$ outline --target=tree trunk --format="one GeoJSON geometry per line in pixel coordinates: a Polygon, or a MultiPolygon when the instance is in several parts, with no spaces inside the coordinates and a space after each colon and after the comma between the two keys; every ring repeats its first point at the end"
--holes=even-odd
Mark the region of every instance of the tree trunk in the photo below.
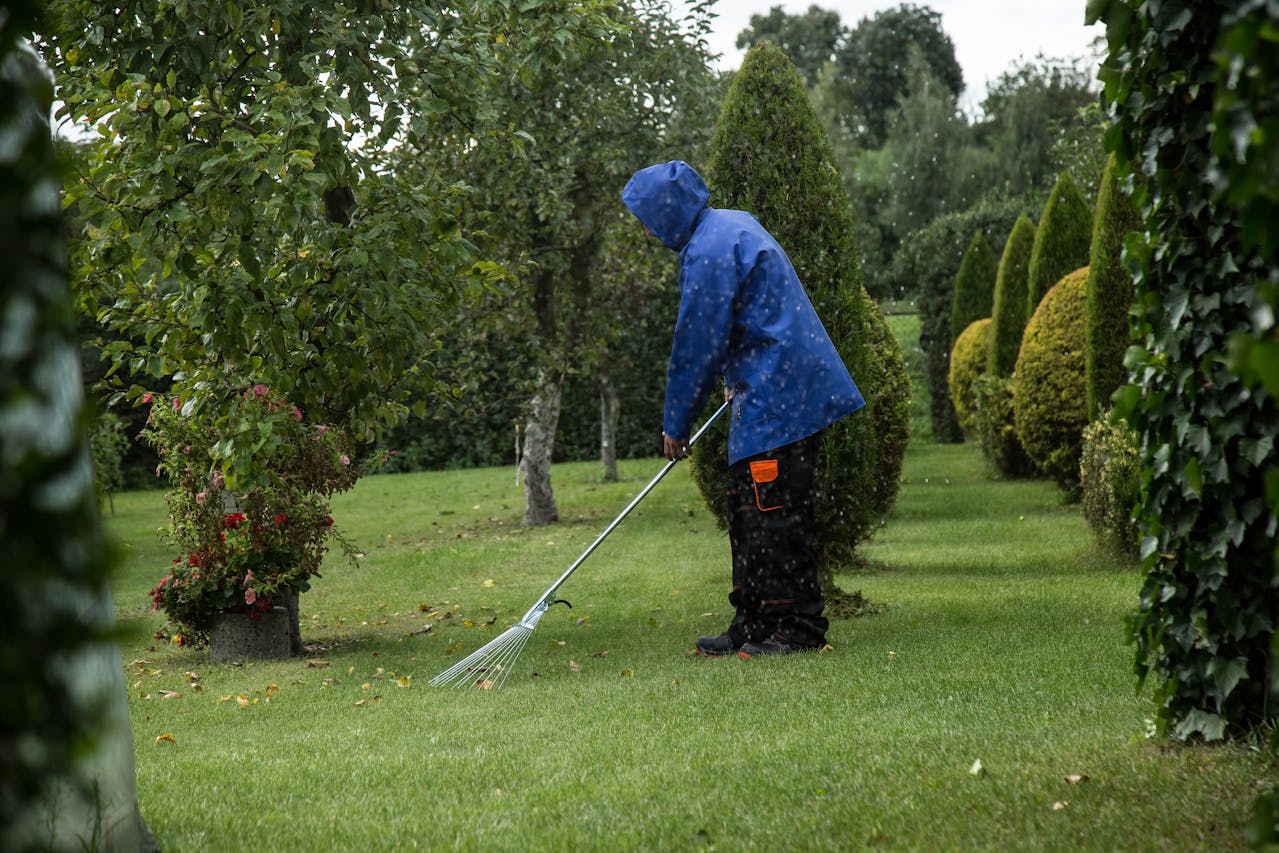
{"type": "Polygon", "coordinates": [[[601,373],[600,378],[600,443],[601,460],[603,467],[603,482],[618,482],[616,443],[620,404],[617,390],[608,373],[601,373]]]}
{"type": "Polygon", "coordinates": [[[539,375],[536,392],[531,402],[529,419],[524,431],[523,454],[520,467],[524,483],[526,511],[522,525],[527,526],[540,526],[555,523],[559,519],[551,483],[551,461],[560,408],[563,380],[561,375],[551,375],[543,371],[539,375]]]}

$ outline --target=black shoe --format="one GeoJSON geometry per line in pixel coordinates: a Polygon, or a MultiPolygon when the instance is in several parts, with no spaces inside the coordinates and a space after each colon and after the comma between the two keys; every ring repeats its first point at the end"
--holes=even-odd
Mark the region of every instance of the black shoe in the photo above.
{"type": "Polygon", "coordinates": [[[696,651],[699,655],[708,656],[725,656],[730,655],[742,648],[742,644],[734,641],[727,632],[716,636],[705,636],[698,639],[695,645],[696,651]]]}
{"type": "Polygon", "coordinates": [[[806,646],[793,643],[781,635],[776,633],[765,639],[757,642],[748,642],[742,645],[738,651],[738,655],[743,659],[749,659],[761,656],[776,655],[815,650],[818,646],[806,646]]]}

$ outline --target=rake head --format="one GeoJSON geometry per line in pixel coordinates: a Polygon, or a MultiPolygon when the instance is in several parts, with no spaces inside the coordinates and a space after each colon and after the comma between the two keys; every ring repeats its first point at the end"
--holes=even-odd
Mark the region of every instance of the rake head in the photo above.
{"type": "Polygon", "coordinates": [[[521,620],[481,647],[439,674],[427,683],[431,686],[471,687],[478,689],[500,688],[510,673],[516,659],[533,633],[537,623],[545,609],[545,605],[540,605],[540,609],[535,608],[521,620]]]}

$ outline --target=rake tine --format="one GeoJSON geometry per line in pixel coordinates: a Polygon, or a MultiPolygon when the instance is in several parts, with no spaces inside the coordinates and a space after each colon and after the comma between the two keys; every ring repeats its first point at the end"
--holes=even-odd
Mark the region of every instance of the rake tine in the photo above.
{"type": "MultiPolygon", "coordinates": [[[[676,460],[670,460],[661,470],[577,559],[559,577],[520,621],[486,644],[430,680],[428,686],[441,686],[456,682],[456,687],[466,685],[483,689],[500,688],[508,677],[516,659],[527,643],[542,615],[556,603],[566,603],[555,598],[556,591],[568,578],[676,464],[676,460]]],[[[726,401],[701,427],[689,440],[689,446],[693,445],[731,405],[726,401]]]]}

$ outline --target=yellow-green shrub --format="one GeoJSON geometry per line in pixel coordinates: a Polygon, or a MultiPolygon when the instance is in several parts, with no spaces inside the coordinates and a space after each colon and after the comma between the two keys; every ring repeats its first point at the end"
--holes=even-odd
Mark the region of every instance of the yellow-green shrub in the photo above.
{"type": "Polygon", "coordinates": [[[1088,424],[1085,367],[1087,288],[1088,267],[1083,267],[1065,276],[1046,294],[1026,327],[1013,378],[1014,419],[1018,437],[1029,458],[1069,494],[1074,494],[1079,484],[1079,470],[1083,429],[1088,424]]]}
{"type": "Polygon", "coordinates": [[[1083,515],[1102,545],[1134,560],[1138,557],[1139,533],[1133,517],[1133,510],[1139,498],[1141,457],[1137,436],[1130,426],[1108,415],[1089,424],[1084,431],[1080,471],[1083,515]]]}
{"type": "Polygon", "coordinates": [[[974,383],[986,370],[987,355],[992,328],[991,318],[983,318],[970,323],[957,337],[950,357],[948,379],[949,392],[961,427],[967,437],[976,435],[976,417],[973,388],[974,383]]]}

